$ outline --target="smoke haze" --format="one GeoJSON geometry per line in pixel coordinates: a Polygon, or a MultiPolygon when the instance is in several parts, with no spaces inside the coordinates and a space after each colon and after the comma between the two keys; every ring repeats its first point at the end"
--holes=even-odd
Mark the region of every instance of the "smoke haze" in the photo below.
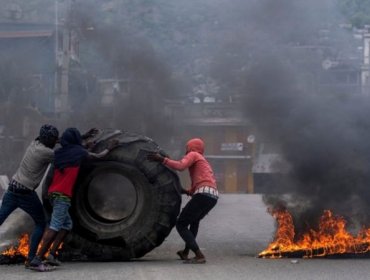
{"type": "MultiPolygon", "coordinates": [[[[176,93],[176,88],[172,80],[168,65],[160,60],[151,43],[144,37],[135,35],[135,31],[121,25],[119,20],[113,24],[105,23],[94,5],[81,2],[76,5],[74,10],[69,14],[71,23],[78,32],[81,39],[81,68],[86,70],[80,75],[76,69],[77,84],[87,85],[90,90],[85,90],[85,96],[81,96],[81,88],[77,87],[75,92],[71,92],[71,97],[77,98],[76,106],[73,111],[77,114],[82,126],[86,129],[90,127],[111,127],[147,135],[160,141],[166,139],[165,134],[171,133],[174,125],[169,121],[164,123],[160,113],[163,109],[163,99],[176,93]],[[98,79],[113,79],[118,82],[112,106],[102,106],[96,92],[99,88],[98,79]]],[[[73,123],[76,118],[73,114],[66,123],[73,123]]]]}
{"type": "MultiPolygon", "coordinates": [[[[169,136],[176,134],[177,124],[172,120],[164,120],[159,117],[163,109],[162,99],[171,97],[191,95],[193,87],[201,81],[211,77],[219,86],[219,95],[237,95],[243,98],[245,116],[254,124],[258,137],[274,143],[291,167],[284,187],[292,192],[293,196],[265,196],[266,205],[289,207],[295,217],[296,226],[300,232],[308,226],[314,225],[324,209],[332,209],[334,213],[349,216],[353,225],[369,225],[370,177],[370,120],[367,116],[370,108],[368,99],[351,91],[330,87],[316,88],[323,62],[326,58],[339,59],[351,56],[353,39],[347,31],[336,28],[342,21],[334,0],[251,0],[163,1],[123,1],[115,8],[109,4],[118,1],[105,1],[104,12],[111,14],[110,21],[96,8],[104,1],[76,1],[75,9],[69,16],[70,22],[79,33],[81,57],[76,66],[71,70],[74,87],[70,92],[74,112],[62,119],[59,127],[76,126],[83,130],[92,127],[111,127],[146,134],[165,146],[169,136]],[[99,86],[97,79],[120,79],[127,95],[116,95],[113,107],[103,107],[97,93],[99,86]]],[[[2,82],[3,101],[18,95],[21,89],[17,88],[18,77],[13,77],[17,71],[1,69],[6,82],[2,82]]],[[[51,1],[40,2],[38,9],[44,4],[51,1]]]]}
{"type": "Polygon", "coordinates": [[[339,14],[334,8],[333,1],[257,1],[247,5],[242,5],[251,17],[245,17],[244,22],[250,32],[237,33],[232,43],[238,47],[233,50],[237,60],[233,61],[226,56],[221,57],[221,62],[214,70],[214,74],[230,86],[231,90],[245,97],[245,114],[255,126],[260,139],[265,139],[276,144],[283,156],[291,167],[283,186],[278,186],[293,193],[289,196],[264,195],[264,200],[268,206],[288,208],[293,214],[298,235],[308,228],[316,226],[325,208],[349,219],[352,226],[369,225],[369,203],[370,193],[368,186],[370,179],[370,153],[369,136],[370,121],[367,117],[370,108],[368,99],[353,92],[332,87],[318,89],[312,86],[315,79],[320,78],[319,70],[325,57],[338,58],[350,50],[353,39],[343,30],[336,29],[329,34],[330,38],[325,45],[320,39],[318,31],[332,27],[328,23],[340,22],[339,14]],[[240,57],[246,57],[239,76],[231,76],[223,66],[240,60],[240,57]],[[319,44],[327,47],[319,48],[319,44]]]}

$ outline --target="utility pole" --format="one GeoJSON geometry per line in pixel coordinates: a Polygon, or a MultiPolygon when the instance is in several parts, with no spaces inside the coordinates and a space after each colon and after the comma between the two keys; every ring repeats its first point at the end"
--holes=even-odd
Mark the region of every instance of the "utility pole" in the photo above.
{"type": "Polygon", "coordinates": [[[363,35],[363,63],[361,71],[361,79],[362,91],[362,95],[369,96],[370,94],[370,34],[367,30],[363,35]]]}
{"type": "Polygon", "coordinates": [[[59,114],[67,113],[70,109],[69,98],[69,90],[68,86],[69,82],[69,68],[71,51],[70,48],[70,30],[67,18],[71,9],[71,0],[62,1],[63,5],[62,9],[60,9],[59,0],[55,0],[55,29],[56,33],[55,46],[56,65],[55,88],[55,112],[59,114]],[[60,40],[60,35],[62,35],[60,40]]]}

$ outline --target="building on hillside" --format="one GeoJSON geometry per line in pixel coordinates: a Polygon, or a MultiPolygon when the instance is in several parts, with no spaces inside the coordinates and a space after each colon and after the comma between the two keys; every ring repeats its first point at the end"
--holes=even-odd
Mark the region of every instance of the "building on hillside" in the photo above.
{"type": "Polygon", "coordinates": [[[0,23],[0,59],[1,63],[0,70],[2,73],[2,102],[7,101],[15,103],[21,106],[32,106],[46,113],[50,113],[54,110],[55,62],[55,34],[54,26],[49,24],[21,23],[0,23]]]}
{"type": "Polygon", "coordinates": [[[57,113],[62,113],[71,109],[71,105],[69,99],[69,86],[70,64],[74,61],[78,61],[78,40],[75,31],[62,25],[20,22],[4,22],[0,24],[0,57],[2,76],[3,90],[1,98],[5,101],[15,102],[19,105],[36,107],[40,112],[50,115],[57,113]]]}
{"type": "MultiPolygon", "coordinates": [[[[206,97],[203,101],[199,103],[178,101],[171,100],[166,102],[165,113],[168,118],[174,119],[178,126],[178,134],[172,136],[173,148],[171,156],[178,158],[182,156],[186,142],[191,138],[198,137],[204,139],[206,147],[205,155],[213,167],[218,185],[219,191],[227,193],[253,193],[254,189],[252,169],[253,163],[254,144],[253,130],[251,125],[242,115],[238,102],[226,103],[218,103],[212,98],[206,97]]],[[[189,179],[187,174],[180,174],[181,178],[185,184],[189,184],[189,179]]]]}
{"type": "Polygon", "coordinates": [[[63,40],[64,33],[60,32],[57,40],[55,35],[56,31],[54,24],[48,24],[17,22],[1,22],[0,27],[0,71],[1,75],[0,106],[0,128],[0,152],[6,160],[0,161],[0,173],[11,176],[18,166],[25,149],[31,140],[33,140],[41,125],[50,122],[50,118],[55,118],[58,109],[59,91],[63,75],[68,75],[57,58],[63,47],[65,40],[63,40]],[[58,39],[64,42],[57,43],[58,39]]]}

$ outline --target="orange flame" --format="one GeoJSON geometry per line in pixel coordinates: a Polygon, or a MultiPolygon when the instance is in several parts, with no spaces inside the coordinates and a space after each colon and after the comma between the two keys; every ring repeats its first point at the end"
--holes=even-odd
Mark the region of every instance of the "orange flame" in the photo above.
{"type": "Polygon", "coordinates": [[[29,249],[29,238],[28,234],[22,234],[20,238],[17,243],[19,245],[15,246],[12,246],[8,249],[1,253],[3,255],[10,256],[21,255],[25,257],[27,257],[29,249]]]}
{"type": "Polygon", "coordinates": [[[296,252],[300,252],[303,257],[310,257],[323,256],[337,254],[351,253],[352,254],[365,253],[370,251],[370,229],[363,228],[355,237],[346,230],[346,222],[343,217],[333,215],[331,211],[325,210],[320,219],[318,230],[311,229],[307,232],[298,240],[294,240],[295,234],[295,230],[291,214],[286,210],[281,210],[271,213],[277,221],[277,230],[275,236],[274,241],[270,243],[266,249],[259,254],[259,257],[272,258],[280,258],[285,256],[290,253],[296,252]]]}
{"type": "MultiPolygon", "coordinates": [[[[17,245],[12,246],[8,249],[0,253],[2,255],[6,256],[13,257],[17,255],[20,255],[26,258],[27,258],[29,250],[29,236],[27,233],[23,233],[17,242],[17,245]]],[[[58,246],[58,250],[62,249],[64,244],[63,242],[58,246]]],[[[41,242],[38,247],[39,250],[42,245],[41,242]]],[[[49,253],[48,251],[46,255],[49,253]]]]}

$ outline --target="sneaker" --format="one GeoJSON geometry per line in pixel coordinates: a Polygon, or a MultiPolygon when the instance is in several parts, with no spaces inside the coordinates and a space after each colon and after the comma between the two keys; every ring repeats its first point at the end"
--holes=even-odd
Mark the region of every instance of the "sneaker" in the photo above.
{"type": "Polygon", "coordinates": [[[40,257],[36,256],[29,262],[29,267],[35,267],[41,264],[42,264],[42,259],[40,257]]]}
{"type": "Polygon", "coordinates": [[[45,262],[48,264],[49,264],[53,266],[61,266],[62,264],[62,262],[55,257],[53,256],[55,255],[49,254],[46,258],[45,262]]]}
{"type": "Polygon", "coordinates": [[[40,272],[47,272],[55,270],[56,268],[55,266],[51,266],[45,263],[42,263],[36,266],[33,266],[32,263],[29,267],[29,269],[32,270],[40,272]]]}
{"type": "Polygon", "coordinates": [[[26,260],[24,264],[25,265],[25,269],[29,269],[30,265],[30,261],[28,260],[26,260]]]}
{"type": "Polygon", "coordinates": [[[197,257],[183,261],[185,262],[182,263],[187,264],[204,264],[206,263],[206,259],[204,258],[195,258],[197,257]]]}
{"type": "Polygon", "coordinates": [[[182,260],[188,260],[189,259],[187,254],[185,254],[183,250],[181,250],[177,252],[177,254],[180,258],[182,260]]]}

